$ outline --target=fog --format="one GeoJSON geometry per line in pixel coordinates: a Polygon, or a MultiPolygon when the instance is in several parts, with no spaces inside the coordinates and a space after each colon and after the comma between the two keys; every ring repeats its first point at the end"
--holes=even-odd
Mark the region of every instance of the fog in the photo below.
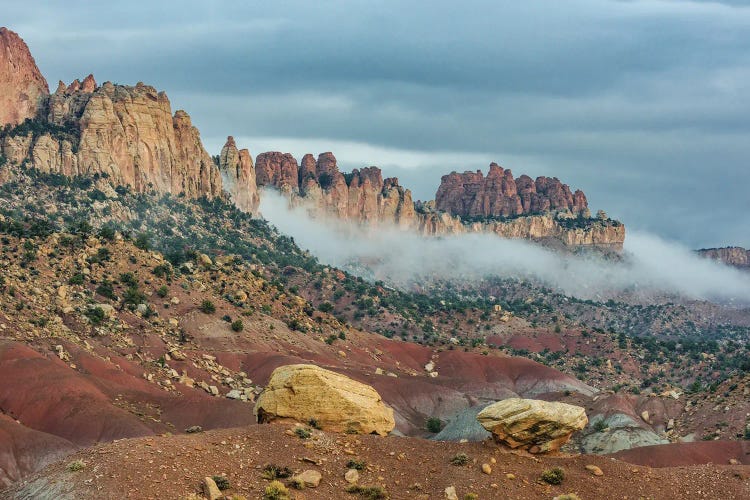
{"type": "Polygon", "coordinates": [[[439,237],[425,237],[393,227],[365,227],[339,220],[312,217],[304,207],[290,207],[287,199],[275,192],[266,190],[262,193],[260,210],[263,216],[281,232],[292,237],[301,248],[308,250],[324,264],[349,269],[366,267],[374,277],[394,286],[406,288],[412,283],[435,279],[465,282],[490,277],[526,279],[552,288],[565,294],[585,299],[605,299],[626,293],[630,296],[678,295],[690,299],[701,299],[745,304],[750,303],[750,275],[724,265],[697,256],[690,249],[647,233],[628,231],[621,261],[606,260],[598,254],[575,255],[557,252],[523,240],[504,239],[495,235],[474,233],[439,237]]]}

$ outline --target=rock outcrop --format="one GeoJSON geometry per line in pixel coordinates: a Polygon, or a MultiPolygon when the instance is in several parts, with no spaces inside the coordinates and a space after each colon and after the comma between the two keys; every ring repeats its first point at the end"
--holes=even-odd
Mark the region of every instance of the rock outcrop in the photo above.
{"type": "Polygon", "coordinates": [[[256,166],[258,186],[270,186],[290,195],[294,203],[304,204],[313,208],[320,213],[343,219],[370,224],[389,223],[401,227],[418,227],[414,204],[410,191],[400,186],[396,178],[383,178],[381,170],[376,167],[357,169],[346,175],[339,171],[335,156],[330,152],[321,153],[316,161],[311,154],[305,155],[299,165],[291,154],[277,152],[261,153],[257,159],[256,166]]]}
{"type": "Polygon", "coordinates": [[[3,27],[0,31],[0,127],[6,124],[15,125],[22,122],[28,118],[34,118],[42,107],[46,98],[49,94],[48,85],[38,68],[25,42],[15,33],[3,27]]]}
{"type": "Polygon", "coordinates": [[[334,372],[312,365],[299,364],[282,366],[274,370],[267,386],[256,402],[254,410],[259,422],[264,423],[278,420],[285,421],[307,422],[314,418],[323,430],[337,432],[356,432],[366,434],[375,433],[386,436],[395,426],[392,409],[386,406],[378,393],[371,387],[334,372]]]}
{"type": "Polygon", "coordinates": [[[256,183],[256,175],[251,155],[247,149],[238,150],[234,138],[229,136],[226,143],[222,149],[219,159],[219,165],[224,189],[230,196],[235,205],[241,210],[252,213],[256,211],[260,200],[256,183]]]}
{"type": "Polygon", "coordinates": [[[28,158],[31,166],[47,173],[57,173],[69,176],[99,174],[108,177],[112,184],[131,186],[137,191],[152,190],[163,193],[183,194],[192,198],[203,196],[214,197],[222,193],[222,184],[219,170],[203,147],[198,130],[192,124],[189,116],[183,110],[172,114],[171,106],[166,94],[142,83],[132,86],[114,85],[108,81],[98,88],[93,76],[89,75],[82,83],[75,81],[69,86],[59,85],[57,91],[49,98],[48,115],[39,119],[31,131],[24,127],[8,132],[2,140],[2,153],[12,162],[18,163],[28,158]]]}
{"type": "Polygon", "coordinates": [[[696,252],[703,257],[711,259],[725,264],[731,266],[739,268],[750,268],[750,250],[740,247],[724,247],[720,248],[701,249],[696,252]]]}
{"type": "Polygon", "coordinates": [[[484,428],[492,433],[496,441],[500,442],[512,448],[521,448],[533,453],[543,453],[557,450],[570,439],[573,433],[584,428],[588,422],[584,408],[564,403],[529,399],[511,398],[493,404],[485,408],[477,415],[477,419],[484,428]]]}
{"type": "Polygon", "coordinates": [[[587,212],[588,206],[584,193],[579,190],[572,194],[568,185],[561,183],[557,178],[539,177],[534,181],[524,174],[515,180],[510,169],[506,170],[492,162],[486,178],[481,171],[458,173],[454,172],[442,177],[436,196],[436,209],[465,218],[510,217],[525,214],[534,214],[552,211],[567,211],[574,215],[587,212]]]}

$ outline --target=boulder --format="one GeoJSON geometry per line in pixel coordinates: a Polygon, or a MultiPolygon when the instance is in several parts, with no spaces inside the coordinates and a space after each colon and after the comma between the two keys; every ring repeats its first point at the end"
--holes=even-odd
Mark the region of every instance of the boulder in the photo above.
{"type": "Polygon", "coordinates": [[[320,471],[309,469],[311,470],[306,470],[294,476],[293,479],[302,483],[304,483],[305,487],[314,488],[318,487],[322,478],[320,471]]]}
{"type": "Polygon", "coordinates": [[[338,432],[376,433],[380,435],[386,435],[395,428],[393,410],[384,404],[379,394],[371,387],[334,372],[313,365],[299,364],[278,367],[272,374],[269,383],[255,404],[254,411],[259,423],[275,421],[293,421],[306,423],[313,417],[324,430],[338,432]]]}
{"type": "Polygon", "coordinates": [[[568,441],[573,433],[584,428],[588,422],[584,408],[564,403],[518,398],[511,398],[489,405],[477,415],[477,419],[482,426],[493,434],[495,440],[513,448],[527,449],[530,453],[543,453],[557,450],[568,441]]]}

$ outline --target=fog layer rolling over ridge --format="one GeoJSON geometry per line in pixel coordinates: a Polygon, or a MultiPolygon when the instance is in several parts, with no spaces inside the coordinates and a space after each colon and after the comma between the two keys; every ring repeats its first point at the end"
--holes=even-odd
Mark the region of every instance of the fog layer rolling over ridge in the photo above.
{"type": "Polygon", "coordinates": [[[750,278],[745,273],[696,255],[689,249],[647,233],[629,231],[625,243],[623,262],[606,261],[595,255],[574,255],[558,253],[527,241],[504,239],[491,234],[473,233],[440,237],[423,237],[414,233],[384,226],[369,228],[346,222],[311,217],[304,207],[290,208],[287,199],[274,191],[265,190],[261,198],[260,212],[283,233],[293,237],[299,246],[312,252],[322,263],[339,267],[355,262],[366,262],[377,278],[398,286],[408,286],[410,282],[431,278],[464,281],[494,276],[535,280],[566,294],[586,299],[608,298],[621,292],[658,292],[681,295],[688,298],[750,303],[750,278]]]}

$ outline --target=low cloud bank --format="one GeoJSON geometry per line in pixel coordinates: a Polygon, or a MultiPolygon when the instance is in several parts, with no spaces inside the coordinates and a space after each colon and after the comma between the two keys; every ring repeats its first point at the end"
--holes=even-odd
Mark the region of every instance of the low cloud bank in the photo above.
{"type": "Polygon", "coordinates": [[[397,286],[408,287],[410,283],[433,279],[461,281],[465,282],[494,276],[532,280],[567,294],[585,299],[605,299],[624,293],[632,295],[677,294],[686,298],[750,304],[750,275],[696,255],[689,249],[650,234],[628,231],[623,261],[614,262],[595,255],[580,255],[562,254],[522,240],[503,239],[494,235],[473,233],[440,237],[425,237],[390,227],[365,227],[340,221],[311,217],[303,207],[290,208],[287,200],[276,192],[264,191],[260,208],[262,215],[283,233],[293,237],[299,246],[310,251],[323,263],[340,268],[362,263],[378,278],[397,286]]]}

